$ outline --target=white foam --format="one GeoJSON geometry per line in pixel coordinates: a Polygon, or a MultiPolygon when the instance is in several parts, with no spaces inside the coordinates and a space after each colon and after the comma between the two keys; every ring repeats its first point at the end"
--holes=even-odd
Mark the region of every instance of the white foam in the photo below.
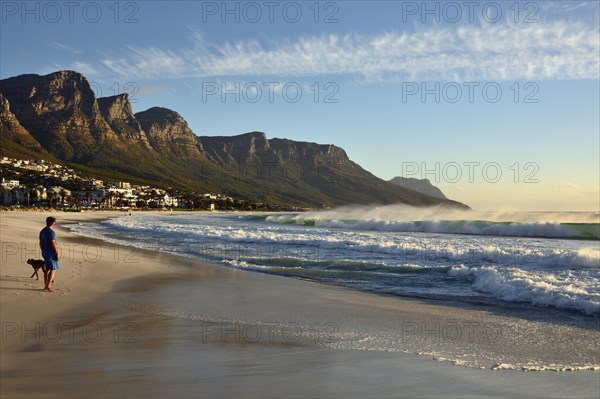
{"type": "Polygon", "coordinates": [[[600,313],[600,291],[589,282],[579,281],[575,278],[564,277],[560,278],[553,274],[532,272],[512,267],[500,268],[495,266],[467,267],[463,265],[449,270],[448,274],[452,276],[466,276],[471,275],[476,276],[472,286],[479,291],[490,294],[494,297],[504,301],[517,302],[526,302],[541,306],[554,306],[560,308],[581,310],[588,314],[600,313]],[[592,287],[597,292],[591,292],[592,287]]]}
{"type": "Polygon", "coordinates": [[[304,214],[293,216],[270,216],[266,218],[267,221],[277,223],[289,223],[294,222],[300,225],[311,224],[321,227],[325,227],[372,231],[453,234],[497,236],[541,237],[554,238],[585,238],[600,239],[598,226],[569,226],[554,222],[501,223],[493,221],[448,220],[433,220],[429,219],[409,221],[367,218],[353,219],[335,218],[335,216],[327,213],[319,214],[312,213],[308,215],[304,214]]]}

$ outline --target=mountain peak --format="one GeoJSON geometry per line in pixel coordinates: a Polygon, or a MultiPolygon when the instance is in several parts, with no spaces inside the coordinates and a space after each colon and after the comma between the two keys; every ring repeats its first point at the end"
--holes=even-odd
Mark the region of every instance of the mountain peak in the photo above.
{"type": "Polygon", "coordinates": [[[429,179],[423,179],[409,178],[399,176],[392,178],[389,182],[396,185],[414,190],[428,195],[434,197],[442,199],[446,199],[447,198],[440,189],[432,184],[429,179]]]}
{"type": "Polygon", "coordinates": [[[198,158],[202,155],[203,149],[198,137],[189,127],[188,124],[180,114],[170,109],[161,107],[153,107],[147,110],[137,113],[134,115],[143,130],[146,134],[148,141],[155,150],[164,155],[174,156],[186,159],[198,158]]]}
{"type": "Polygon", "coordinates": [[[71,79],[86,80],[87,82],[87,78],[82,74],[76,71],[70,70],[63,70],[55,72],[45,75],[41,75],[40,77],[56,78],[63,79],[71,79]]]}
{"type": "Polygon", "coordinates": [[[61,159],[76,161],[89,158],[95,146],[113,139],[115,135],[100,113],[96,97],[87,80],[82,74],[74,71],[59,71],[42,76],[34,74],[21,75],[16,77],[0,80],[0,90],[10,102],[11,110],[26,130],[45,148],[61,159]]]}
{"type": "Polygon", "coordinates": [[[266,133],[257,131],[253,131],[253,132],[244,133],[237,136],[235,136],[241,139],[244,138],[250,138],[256,140],[268,141],[266,133]]]}
{"type": "Polygon", "coordinates": [[[98,101],[103,100],[120,101],[124,102],[125,101],[129,101],[129,94],[127,93],[121,93],[116,95],[110,96],[100,97],[99,96],[98,101]]]}
{"type": "Polygon", "coordinates": [[[183,121],[187,124],[182,116],[177,112],[168,108],[161,107],[155,106],[143,111],[136,113],[136,118],[140,119],[158,121],[167,121],[173,123],[183,121]]]}
{"type": "Polygon", "coordinates": [[[150,145],[144,132],[140,124],[135,117],[133,113],[131,104],[127,93],[123,93],[114,96],[98,98],[98,105],[102,115],[115,133],[129,142],[137,142],[142,144],[144,148],[149,149],[150,145]]]}
{"type": "Polygon", "coordinates": [[[44,75],[34,74],[23,74],[8,78],[3,80],[17,80],[40,79],[50,80],[53,79],[68,79],[87,80],[85,76],[78,72],[71,70],[59,70],[61,71],[52,72],[48,74],[44,75]]]}
{"type": "Polygon", "coordinates": [[[97,99],[100,109],[103,113],[109,109],[109,108],[117,106],[122,107],[132,113],[132,109],[128,94],[127,93],[123,93],[117,95],[105,97],[101,97],[97,99]]]}

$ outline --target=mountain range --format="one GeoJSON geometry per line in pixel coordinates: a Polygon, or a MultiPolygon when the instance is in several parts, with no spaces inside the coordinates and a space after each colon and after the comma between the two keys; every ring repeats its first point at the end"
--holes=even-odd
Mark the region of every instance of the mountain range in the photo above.
{"type": "Polygon", "coordinates": [[[389,180],[390,183],[414,190],[424,193],[431,196],[443,199],[447,198],[443,192],[437,187],[432,184],[429,179],[421,179],[406,177],[397,176],[389,180]]]}
{"type": "Polygon", "coordinates": [[[0,155],[25,158],[41,158],[62,163],[89,175],[111,181],[127,181],[165,186],[189,192],[214,192],[257,201],[315,208],[349,204],[383,204],[400,203],[418,206],[444,205],[467,207],[461,203],[427,194],[382,180],[349,159],[344,149],[330,144],[320,144],[268,137],[262,132],[252,132],[234,136],[196,136],[182,116],[171,109],[156,107],[134,114],[127,94],[98,98],[83,75],[73,71],[60,71],[43,76],[28,74],[0,80],[0,155]]]}

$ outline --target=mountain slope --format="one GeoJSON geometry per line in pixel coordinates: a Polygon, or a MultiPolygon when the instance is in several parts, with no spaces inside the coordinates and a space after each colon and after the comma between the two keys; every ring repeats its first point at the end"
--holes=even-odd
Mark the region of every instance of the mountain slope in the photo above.
{"type": "Polygon", "coordinates": [[[121,138],[126,141],[136,144],[141,144],[143,148],[150,149],[151,147],[143,130],[139,122],[133,113],[128,94],[122,94],[109,97],[98,98],[98,103],[101,114],[107,122],[112,130],[121,138]]]}
{"type": "Polygon", "coordinates": [[[408,178],[398,176],[393,178],[389,182],[396,185],[414,190],[428,195],[434,197],[443,199],[447,198],[440,189],[432,184],[428,179],[424,179],[408,178]]]}
{"type": "Polygon", "coordinates": [[[49,155],[41,145],[21,124],[15,115],[10,111],[10,104],[7,98],[0,92],[0,152],[5,156],[17,156],[24,154],[31,156],[38,154],[43,154],[48,157],[49,155]]]}
{"type": "Polygon", "coordinates": [[[156,107],[134,114],[126,94],[97,99],[84,76],[74,71],[61,71],[44,76],[24,75],[0,80],[0,122],[2,155],[22,154],[27,157],[54,157],[88,174],[95,174],[104,179],[126,180],[169,186],[186,191],[217,192],[256,201],[302,206],[319,207],[354,203],[367,204],[403,203],[420,206],[439,205],[464,206],[453,201],[437,198],[379,179],[349,159],[344,150],[336,146],[269,138],[262,132],[220,137],[198,136],[192,131],[183,117],[173,110],[156,107]]]}
{"type": "Polygon", "coordinates": [[[24,75],[0,81],[0,90],[10,102],[12,111],[26,130],[47,150],[60,159],[85,162],[89,160],[95,145],[107,142],[114,138],[114,134],[100,113],[95,96],[86,79],[78,73],[69,71],[63,71],[44,76],[34,75],[24,75]]]}

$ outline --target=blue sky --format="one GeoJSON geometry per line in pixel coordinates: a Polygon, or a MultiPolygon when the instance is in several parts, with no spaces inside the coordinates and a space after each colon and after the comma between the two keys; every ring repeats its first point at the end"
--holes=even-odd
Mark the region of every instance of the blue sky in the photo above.
{"type": "Polygon", "coordinates": [[[98,95],[106,96],[129,91],[135,112],[159,105],[179,111],[197,135],[233,135],[256,130],[266,132],[268,136],[323,143],[332,143],[344,148],[351,159],[384,180],[400,175],[429,178],[449,196],[479,209],[567,210],[599,210],[600,160],[599,91],[600,43],[598,2],[374,1],[250,1],[174,1],[73,2],[3,2],[0,9],[0,77],[73,69],[85,74],[98,95]]]}

